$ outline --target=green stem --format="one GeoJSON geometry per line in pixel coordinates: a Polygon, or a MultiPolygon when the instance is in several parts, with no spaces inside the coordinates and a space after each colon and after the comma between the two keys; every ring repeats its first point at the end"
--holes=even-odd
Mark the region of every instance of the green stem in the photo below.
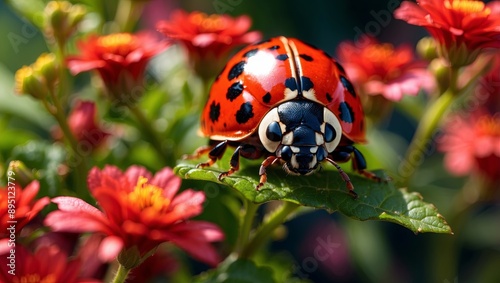
{"type": "Polygon", "coordinates": [[[117,271],[114,278],[113,277],[112,283],[121,283],[125,282],[127,278],[130,271],[130,269],[125,268],[123,265],[119,264],[117,271]]]}
{"type": "Polygon", "coordinates": [[[68,97],[67,84],[67,79],[65,65],[65,44],[62,42],[58,42],[57,46],[56,55],[59,67],[59,83],[57,89],[57,93],[52,89],[49,94],[52,101],[52,105],[45,100],[42,102],[48,111],[56,120],[63,133],[65,139],[71,150],[71,154],[74,159],[69,165],[73,167],[74,171],[74,183],[75,192],[82,197],[89,196],[88,190],[86,188],[86,184],[87,166],[84,154],[78,147],[79,142],[71,131],[67,119],[61,99],[68,97]]]}
{"type": "Polygon", "coordinates": [[[240,224],[240,228],[238,240],[236,248],[237,252],[241,252],[247,243],[249,238],[251,229],[253,224],[256,213],[260,205],[258,205],[250,201],[245,199],[246,206],[243,211],[244,215],[242,215],[242,219],[240,224]]]}
{"type": "Polygon", "coordinates": [[[265,243],[273,231],[286,220],[289,215],[301,206],[291,202],[284,202],[281,206],[270,214],[265,221],[259,228],[256,232],[254,236],[248,243],[244,248],[240,254],[240,258],[248,258],[252,257],[255,252],[265,243]]]}
{"type": "Polygon", "coordinates": [[[144,133],[158,154],[164,164],[169,164],[169,159],[166,155],[163,149],[162,142],[158,132],[152,127],[152,123],[146,116],[140,108],[134,103],[127,103],[126,105],[139,122],[142,128],[144,133]]]}
{"type": "Polygon", "coordinates": [[[419,165],[421,165],[426,149],[428,143],[443,117],[451,104],[460,93],[457,89],[458,69],[450,68],[450,85],[447,91],[440,96],[437,100],[433,102],[425,112],[418,126],[414,136],[409,146],[404,159],[399,166],[399,171],[402,184],[407,186],[410,179],[419,165]]]}

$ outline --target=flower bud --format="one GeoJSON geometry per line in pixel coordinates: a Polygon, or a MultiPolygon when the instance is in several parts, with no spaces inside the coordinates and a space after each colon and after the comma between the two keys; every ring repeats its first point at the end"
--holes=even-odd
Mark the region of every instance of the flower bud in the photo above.
{"type": "Polygon", "coordinates": [[[55,55],[51,53],[45,53],[40,55],[36,62],[29,66],[24,66],[15,73],[15,92],[21,94],[26,93],[38,99],[44,99],[50,91],[54,91],[56,85],[58,81],[58,72],[59,68],[56,61],[55,55]]]}
{"type": "Polygon", "coordinates": [[[48,90],[44,84],[38,76],[36,76],[31,66],[24,66],[16,72],[15,77],[15,92],[19,94],[28,94],[38,99],[42,99],[48,94],[48,90]]]}
{"type": "Polygon", "coordinates": [[[416,50],[419,55],[424,59],[430,61],[438,57],[437,50],[437,45],[435,40],[431,37],[424,37],[417,43],[416,50]]]}
{"type": "Polygon", "coordinates": [[[50,1],[45,8],[45,25],[46,35],[54,39],[59,43],[64,43],[75,30],[77,26],[82,20],[86,13],[86,10],[84,6],[76,4],[74,5],[66,1],[50,1]]]}
{"type": "Polygon", "coordinates": [[[32,171],[28,168],[26,166],[24,163],[18,160],[14,160],[9,163],[8,170],[14,172],[16,181],[21,187],[25,187],[30,183],[35,180],[35,177],[32,171]]]}
{"type": "Polygon", "coordinates": [[[46,85],[50,90],[54,90],[55,86],[58,81],[58,77],[59,67],[56,60],[56,56],[52,53],[42,53],[38,58],[36,62],[32,65],[33,71],[43,77],[45,81],[46,85]]]}
{"type": "Polygon", "coordinates": [[[433,60],[432,60],[429,65],[429,69],[434,76],[436,80],[437,84],[439,88],[439,93],[443,93],[448,88],[450,83],[449,70],[449,64],[445,59],[441,58],[437,58],[433,60]]]}

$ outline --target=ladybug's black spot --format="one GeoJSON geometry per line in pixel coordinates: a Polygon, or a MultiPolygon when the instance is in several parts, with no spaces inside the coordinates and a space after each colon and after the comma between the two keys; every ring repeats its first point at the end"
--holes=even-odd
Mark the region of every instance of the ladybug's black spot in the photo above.
{"type": "Polygon", "coordinates": [[[340,117],[339,117],[343,122],[352,123],[354,120],[355,119],[353,111],[349,104],[348,104],[345,102],[341,102],[339,106],[340,117]]]}
{"type": "Polygon", "coordinates": [[[291,77],[285,80],[285,87],[291,89],[289,90],[293,91],[297,90],[297,83],[294,77],[291,77]]]}
{"type": "Polygon", "coordinates": [[[243,73],[246,62],[244,61],[240,61],[232,67],[229,71],[228,76],[228,80],[232,80],[237,77],[241,75],[243,73]]]}
{"type": "Polygon", "coordinates": [[[263,102],[265,103],[269,103],[271,100],[271,95],[268,91],[262,98],[263,102]]]}
{"type": "Polygon", "coordinates": [[[236,121],[240,124],[244,124],[254,116],[252,103],[248,102],[244,102],[246,103],[241,104],[240,108],[236,113],[236,121]]]}
{"type": "Polygon", "coordinates": [[[306,54],[300,54],[299,57],[300,57],[306,61],[310,61],[309,62],[313,61],[313,58],[310,56],[306,54]]]}
{"type": "Polygon", "coordinates": [[[244,86],[243,85],[242,83],[238,81],[239,82],[234,83],[229,87],[227,92],[226,94],[226,98],[231,101],[232,101],[238,97],[243,91],[244,86]]]}
{"type": "Polygon", "coordinates": [[[301,78],[301,82],[302,90],[304,91],[308,91],[314,87],[314,85],[312,81],[308,77],[302,76],[301,78]]]}
{"type": "Polygon", "coordinates": [[[210,106],[210,110],[209,115],[210,119],[212,122],[216,122],[218,119],[220,115],[220,103],[215,103],[217,102],[213,101],[210,106]]]}
{"type": "Polygon", "coordinates": [[[223,125],[224,128],[227,128],[227,124],[225,122],[223,125]]]}
{"type": "Polygon", "coordinates": [[[340,80],[342,84],[348,91],[353,97],[356,97],[356,94],[353,86],[349,80],[345,77],[344,76],[340,76],[340,80]]]}
{"type": "Polygon", "coordinates": [[[330,93],[326,93],[326,98],[328,102],[332,102],[332,97],[330,93]]]}
{"type": "Polygon", "coordinates": [[[276,56],[276,59],[283,61],[287,60],[289,58],[287,54],[278,54],[280,55],[276,56]]]}
{"type": "Polygon", "coordinates": [[[280,46],[279,45],[275,45],[268,48],[270,50],[276,50],[280,48],[280,46]]]}
{"type": "Polygon", "coordinates": [[[336,66],[341,72],[345,74],[346,73],[344,68],[343,67],[339,62],[335,61],[335,64],[336,66]]]}
{"type": "Polygon", "coordinates": [[[260,50],[257,48],[253,49],[252,49],[243,54],[244,57],[248,58],[253,56],[260,50]]]}

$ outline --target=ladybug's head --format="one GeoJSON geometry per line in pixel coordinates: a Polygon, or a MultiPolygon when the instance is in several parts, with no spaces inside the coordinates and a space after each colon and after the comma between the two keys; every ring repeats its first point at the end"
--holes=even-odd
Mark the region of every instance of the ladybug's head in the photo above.
{"type": "Polygon", "coordinates": [[[264,117],[259,126],[259,137],[261,142],[267,151],[274,153],[277,157],[284,161],[284,169],[288,172],[293,174],[306,175],[311,173],[317,168],[319,163],[325,159],[329,153],[333,152],[339,143],[342,135],[342,129],[338,119],[329,109],[318,103],[307,100],[293,100],[285,102],[270,110],[264,117]]]}

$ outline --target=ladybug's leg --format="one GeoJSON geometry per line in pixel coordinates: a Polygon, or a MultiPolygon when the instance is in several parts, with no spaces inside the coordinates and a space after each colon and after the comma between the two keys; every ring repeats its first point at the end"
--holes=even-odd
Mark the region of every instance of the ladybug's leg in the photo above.
{"type": "Polygon", "coordinates": [[[346,182],[347,189],[349,190],[349,194],[354,198],[357,198],[358,196],[356,192],[354,192],[354,187],[348,175],[342,169],[332,158],[328,157],[327,156],[326,160],[336,167],[343,180],[346,182]]]}
{"type": "Polygon", "coordinates": [[[354,170],[361,174],[367,178],[375,181],[380,182],[383,180],[372,172],[366,170],[367,166],[366,161],[364,157],[360,151],[353,146],[352,145],[353,152],[352,150],[353,156],[354,156],[352,165],[354,170]]]}
{"type": "Polygon", "coordinates": [[[270,156],[266,158],[261,164],[259,172],[260,178],[259,183],[256,188],[256,190],[258,190],[266,183],[267,179],[266,168],[269,166],[274,164],[275,163],[279,160],[279,158],[275,156],[270,156]]]}
{"type": "Polygon", "coordinates": [[[227,147],[227,140],[226,140],[219,143],[212,147],[210,146],[205,146],[200,148],[192,155],[194,158],[198,157],[207,152],[210,159],[206,162],[200,163],[197,166],[197,168],[202,168],[207,167],[212,165],[219,159],[223,156],[225,151],[227,147]]]}
{"type": "Polygon", "coordinates": [[[345,162],[350,160],[352,156],[352,163],[353,169],[359,173],[367,178],[379,182],[383,180],[373,173],[366,170],[367,166],[366,161],[364,157],[361,152],[352,145],[347,146],[340,146],[335,149],[331,154],[332,159],[339,162],[345,162]]]}
{"type": "Polygon", "coordinates": [[[239,170],[240,156],[242,156],[249,159],[254,159],[259,158],[262,154],[262,152],[258,150],[255,146],[247,144],[240,144],[235,150],[230,160],[230,169],[226,172],[221,173],[218,178],[220,180],[225,177],[230,175],[239,170]]]}
{"type": "Polygon", "coordinates": [[[214,147],[210,145],[206,145],[198,148],[196,150],[193,154],[186,154],[182,156],[182,159],[197,159],[203,155],[210,152],[213,148],[214,147]]]}

